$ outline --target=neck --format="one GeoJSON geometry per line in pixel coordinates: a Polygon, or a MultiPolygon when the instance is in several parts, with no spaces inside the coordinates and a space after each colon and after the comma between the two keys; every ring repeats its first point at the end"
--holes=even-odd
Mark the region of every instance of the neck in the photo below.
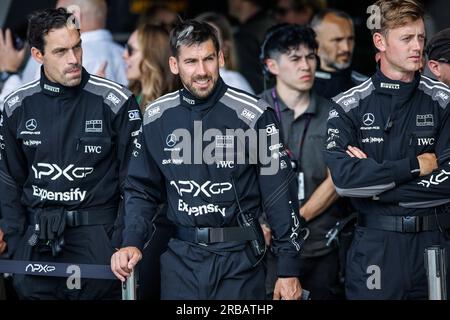
{"type": "Polygon", "coordinates": [[[305,112],[310,102],[310,91],[301,91],[290,88],[284,85],[277,81],[276,89],[277,95],[281,98],[288,108],[294,111],[294,118],[296,118],[305,112]]]}
{"type": "Polygon", "coordinates": [[[380,69],[383,74],[388,78],[392,80],[396,80],[404,82],[412,82],[416,73],[413,71],[407,71],[409,72],[399,70],[392,67],[384,57],[382,57],[380,61],[380,69]]]}

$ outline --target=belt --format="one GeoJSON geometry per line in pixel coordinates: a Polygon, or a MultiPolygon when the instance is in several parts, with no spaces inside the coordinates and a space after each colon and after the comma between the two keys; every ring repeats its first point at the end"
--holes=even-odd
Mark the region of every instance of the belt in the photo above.
{"type": "Polygon", "coordinates": [[[176,226],[174,237],[180,240],[185,241],[196,243],[200,243],[204,244],[222,242],[239,241],[243,241],[256,240],[257,238],[254,232],[252,227],[237,227],[215,228],[211,228],[207,227],[203,228],[192,227],[176,226]]]}
{"type": "Polygon", "coordinates": [[[104,208],[84,210],[67,210],[59,208],[51,209],[38,209],[34,211],[28,211],[29,217],[30,222],[34,223],[35,219],[34,218],[35,214],[40,210],[62,210],[65,212],[66,222],[66,227],[74,227],[91,225],[114,224],[116,220],[118,213],[118,208],[114,207],[115,208],[104,208]]]}
{"type": "Polygon", "coordinates": [[[450,228],[450,214],[443,214],[423,216],[393,216],[371,215],[364,215],[360,214],[358,217],[358,224],[359,226],[388,231],[407,233],[416,233],[424,231],[429,231],[442,230],[450,228]]]}

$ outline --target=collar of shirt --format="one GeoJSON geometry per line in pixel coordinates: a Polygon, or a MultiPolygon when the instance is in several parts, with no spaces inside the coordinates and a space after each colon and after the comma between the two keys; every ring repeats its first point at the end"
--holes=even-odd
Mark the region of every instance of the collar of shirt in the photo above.
{"type": "Polygon", "coordinates": [[[319,79],[329,80],[333,79],[333,81],[338,81],[338,79],[351,79],[351,75],[352,73],[351,67],[345,69],[333,72],[323,71],[325,70],[319,69],[315,72],[315,77],[319,79]]]}
{"type": "MultiPolygon", "coordinates": [[[[308,106],[304,113],[296,119],[300,119],[303,115],[308,114],[309,114],[313,115],[317,113],[317,101],[315,92],[312,89],[310,92],[310,101],[308,106]]],[[[276,94],[276,98],[277,98],[281,113],[282,112],[292,112],[292,116],[293,118],[294,111],[287,106],[278,94],[277,92],[276,94]]],[[[274,103],[275,105],[275,100],[274,103]]]]}
{"type": "Polygon", "coordinates": [[[42,89],[45,94],[52,96],[72,96],[77,95],[80,91],[86,84],[90,77],[89,73],[82,67],[82,78],[80,84],[76,86],[72,87],[68,87],[51,81],[46,77],[43,66],[41,66],[41,71],[40,84],[42,89]]]}
{"type": "Polygon", "coordinates": [[[416,71],[414,78],[412,82],[405,82],[397,80],[392,80],[388,78],[382,73],[378,63],[376,73],[372,77],[372,81],[376,91],[385,94],[393,96],[402,100],[407,99],[413,95],[417,88],[419,84],[420,80],[420,73],[416,71]]]}
{"type": "Polygon", "coordinates": [[[219,77],[216,83],[215,87],[209,96],[202,99],[197,98],[190,92],[186,88],[180,89],[181,101],[181,105],[200,111],[203,110],[208,109],[215,105],[220,99],[226,91],[227,87],[221,78],[219,77]]]}

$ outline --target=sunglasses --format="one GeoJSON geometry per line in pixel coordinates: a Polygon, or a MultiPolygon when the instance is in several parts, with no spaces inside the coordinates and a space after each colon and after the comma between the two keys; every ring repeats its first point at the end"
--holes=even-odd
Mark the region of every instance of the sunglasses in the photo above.
{"type": "Polygon", "coordinates": [[[125,49],[127,52],[128,56],[130,56],[131,57],[137,50],[127,43],[126,45],[125,43],[125,49]]]}

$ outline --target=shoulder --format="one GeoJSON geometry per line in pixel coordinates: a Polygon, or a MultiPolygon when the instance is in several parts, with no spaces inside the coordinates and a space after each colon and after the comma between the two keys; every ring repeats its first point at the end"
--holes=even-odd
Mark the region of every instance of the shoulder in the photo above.
{"type": "Polygon", "coordinates": [[[226,91],[220,101],[223,104],[228,108],[234,111],[239,119],[246,123],[249,127],[254,128],[257,121],[264,113],[267,109],[271,109],[271,106],[265,100],[241,90],[234,88],[228,87],[226,91]]]}
{"type": "Polygon", "coordinates": [[[145,107],[144,121],[144,126],[156,120],[161,117],[166,110],[173,108],[180,105],[180,95],[178,90],[173,92],[172,92],[162,96],[154,101],[150,104],[145,107]]]}
{"type": "Polygon", "coordinates": [[[418,88],[420,90],[430,97],[434,101],[438,102],[441,107],[445,109],[449,103],[450,91],[449,87],[443,83],[429,78],[425,76],[421,75],[421,76],[418,88]]]}
{"type": "Polygon", "coordinates": [[[363,83],[364,81],[368,80],[369,77],[358,72],[353,70],[351,73],[351,78],[354,83],[357,84],[363,83]]]}
{"type": "Polygon", "coordinates": [[[95,95],[102,96],[104,103],[108,105],[111,109],[113,113],[117,113],[126,102],[132,95],[132,93],[129,89],[122,85],[113,81],[102,78],[91,74],[89,79],[85,85],[83,89],[95,95]]]}
{"type": "Polygon", "coordinates": [[[370,95],[375,89],[375,87],[371,79],[369,78],[361,84],[341,93],[333,98],[332,97],[332,101],[337,104],[346,112],[348,112],[357,107],[361,101],[370,95]]]}
{"type": "Polygon", "coordinates": [[[4,102],[4,112],[8,118],[11,116],[15,110],[21,106],[25,98],[29,97],[37,93],[41,92],[40,79],[37,79],[33,81],[23,85],[5,97],[4,102]]]}

